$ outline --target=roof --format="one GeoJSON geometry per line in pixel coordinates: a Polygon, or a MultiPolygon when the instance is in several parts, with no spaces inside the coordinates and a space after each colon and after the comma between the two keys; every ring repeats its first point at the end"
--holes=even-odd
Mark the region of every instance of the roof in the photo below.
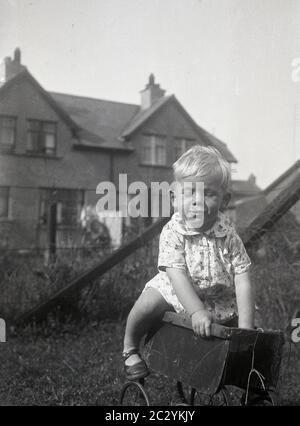
{"type": "Polygon", "coordinates": [[[37,81],[29,72],[25,66],[19,73],[10,79],[0,87],[0,96],[10,88],[25,80],[29,81],[36,89],[40,94],[44,100],[48,103],[63,121],[70,127],[74,129],[78,129],[78,126],[71,118],[67,113],[50,95],[37,81]]]}
{"type": "Polygon", "coordinates": [[[294,175],[288,186],[281,187],[279,191],[275,191],[275,193],[271,200],[267,200],[267,204],[258,215],[255,216],[242,234],[245,243],[249,246],[259,239],[267,231],[272,228],[277,221],[292,207],[300,200],[300,173],[295,175],[294,175]]]}
{"type": "Polygon", "coordinates": [[[239,229],[243,229],[247,227],[257,227],[264,222],[263,214],[269,216],[269,221],[273,218],[272,220],[279,215],[281,215],[297,203],[300,198],[300,161],[298,161],[281,175],[263,191],[256,195],[234,203],[236,210],[236,224],[239,229]]]}
{"type": "Polygon", "coordinates": [[[234,194],[239,195],[249,196],[256,195],[262,192],[262,191],[253,181],[249,180],[232,180],[231,183],[231,189],[234,194]]]}
{"type": "Polygon", "coordinates": [[[130,136],[141,127],[144,123],[164,106],[170,102],[174,102],[181,112],[186,118],[204,143],[211,145],[218,149],[223,156],[230,162],[237,162],[236,158],[232,154],[224,143],[198,125],[191,117],[176,98],[173,94],[169,96],[165,96],[156,101],[151,107],[146,110],[142,110],[138,113],[124,130],[122,135],[126,140],[130,136]]]}
{"type": "Polygon", "coordinates": [[[144,110],[140,110],[137,115],[134,116],[132,120],[127,127],[123,130],[122,135],[125,139],[127,138],[137,130],[156,112],[171,99],[175,97],[173,95],[171,96],[165,96],[157,100],[151,107],[144,110]]]}
{"type": "Polygon", "coordinates": [[[133,147],[128,140],[130,135],[138,129],[151,117],[165,105],[171,101],[175,103],[181,112],[187,119],[198,134],[201,140],[208,145],[212,145],[218,149],[230,163],[237,161],[224,143],[199,126],[194,121],[178,101],[174,95],[162,97],[146,110],[141,110],[139,105],[118,102],[74,95],[51,92],[47,92],[28,71],[26,67],[15,76],[0,87],[0,94],[24,79],[27,79],[39,92],[44,99],[56,112],[66,124],[76,131],[76,135],[79,141],[74,145],[78,148],[95,149],[113,149],[127,151],[132,151],[133,147]]]}
{"type": "Polygon", "coordinates": [[[221,141],[213,135],[198,125],[197,126],[199,131],[201,135],[202,139],[204,139],[207,143],[208,144],[213,146],[220,151],[220,152],[228,162],[233,162],[237,163],[237,160],[230,151],[225,143],[221,141]]]}
{"type": "Polygon", "coordinates": [[[261,195],[249,197],[240,201],[233,203],[236,211],[236,226],[239,230],[247,228],[256,217],[266,208],[267,204],[266,199],[262,193],[261,195]]]}
{"type": "Polygon", "coordinates": [[[140,108],[136,105],[117,102],[73,95],[56,93],[51,92],[53,98],[70,116],[84,131],[80,136],[81,141],[80,145],[92,147],[115,149],[131,150],[132,146],[124,141],[120,140],[120,136],[126,126],[137,114],[140,108]]]}

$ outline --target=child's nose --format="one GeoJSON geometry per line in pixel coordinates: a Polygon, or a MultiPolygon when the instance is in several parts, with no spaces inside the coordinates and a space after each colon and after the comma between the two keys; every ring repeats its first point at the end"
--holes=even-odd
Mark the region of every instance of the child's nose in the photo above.
{"type": "Polygon", "coordinates": [[[204,199],[199,197],[199,198],[193,200],[193,206],[196,206],[200,204],[201,206],[201,204],[205,204],[205,200],[204,199]]]}
{"type": "Polygon", "coordinates": [[[193,207],[198,207],[196,206],[206,208],[206,204],[205,200],[201,198],[202,199],[196,200],[198,201],[194,200],[193,199],[193,204],[192,202],[193,207]]]}

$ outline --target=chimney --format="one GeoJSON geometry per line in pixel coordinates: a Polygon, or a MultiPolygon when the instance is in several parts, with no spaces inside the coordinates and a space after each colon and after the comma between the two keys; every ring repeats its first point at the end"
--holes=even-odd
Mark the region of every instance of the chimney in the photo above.
{"type": "Polygon", "coordinates": [[[253,185],[257,184],[256,183],[256,176],[254,174],[250,174],[249,178],[248,179],[249,182],[253,185]]]}
{"type": "Polygon", "coordinates": [[[14,52],[14,63],[17,65],[15,66],[20,66],[21,64],[21,52],[20,48],[16,48],[14,52]]]}
{"type": "Polygon", "coordinates": [[[155,83],[155,78],[153,74],[150,74],[149,79],[149,81],[144,90],[141,91],[141,109],[144,110],[150,108],[156,101],[164,96],[165,92],[165,90],[160,89],[160,85],[155,83]]]}
{"type": "Polygon", "coordinates": [[[9,57],[5,57],[2,63],[0,63],[0,86],[2,85],[15,76],[25,69],[25,68],[21,63],[21,50],[17,47],[14,52],[14,58],[12,59],[9,57]]]}

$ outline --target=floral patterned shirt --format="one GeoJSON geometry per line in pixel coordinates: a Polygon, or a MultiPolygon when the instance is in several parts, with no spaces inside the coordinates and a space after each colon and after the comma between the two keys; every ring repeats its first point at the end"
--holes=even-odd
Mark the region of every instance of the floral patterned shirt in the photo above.
{"type": "Polygon", "coordinates": [[[221,320],[232,316],[237,313],[234,278],[236,274],[240,274],[248,270],[251,263],[242,241],[229,220],[225,215],[219,212],[217,220],[211,229],[202,232],[188,229],[176,212],[163,229],[160,237],[158,267],[159,273],[145,285],[145,291],[148,287],[157,289],[169,304],[178,312],[183,312],[184,310],[176,295],[172,285],[166,273],[166,268],[174,268],[184,270],[190,278],[196,292],[204,304],[205,308],[211,312],[216,320],[221,320]]]}

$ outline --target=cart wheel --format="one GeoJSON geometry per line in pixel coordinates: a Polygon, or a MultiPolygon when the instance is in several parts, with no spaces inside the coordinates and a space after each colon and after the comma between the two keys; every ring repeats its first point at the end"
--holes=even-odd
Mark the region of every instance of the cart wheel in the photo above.
{"type": "Polygon", "coordinates": [[[150,406],[150,404],[148,396],[144,388],[144,382],[142,379],[140,382],[134,381],[130,381],[125,383],[122,389],[120,399],[120,405],[129,406],[150,406]]]}
{"type": "Polygon", "coordinates": [[[249,401],[245,405],[246,393],[243,394],[241,398],[241,405],[256,406],[276,406],[278,405],[278,401],[276,392],[272,390],[268,390],[262,395],[255,395],[254,397],[250,395],[249,401]]]}
{"type": "Polygon", "coordinates": [[[203,393],[201,393],[195,389],[192,389],[191,394],[191,405],[212,406],[229,406],[233,405],[232,402],[229,391],[226,387],[222,387],[219,391],[212,395],[208,395],[203,393]]]}
{"type": "Polygon", "coordinates": [[[179,398],[174,405],[178,406],[182,405],[183,406],[187,406],[191,405],[190,402],[190,396],[191,388],[184,389],[182,383],[178,381],[177,381],[176,385],[179,398]]]}
{"type": "Polygon", "coordinates": [[[278,397],[276,392],[274,391],[270,391],[269,390],[268,395],[270,399],[271,403],[270,405],[275,406],[279,405],[278,402],[278,397]]]}

